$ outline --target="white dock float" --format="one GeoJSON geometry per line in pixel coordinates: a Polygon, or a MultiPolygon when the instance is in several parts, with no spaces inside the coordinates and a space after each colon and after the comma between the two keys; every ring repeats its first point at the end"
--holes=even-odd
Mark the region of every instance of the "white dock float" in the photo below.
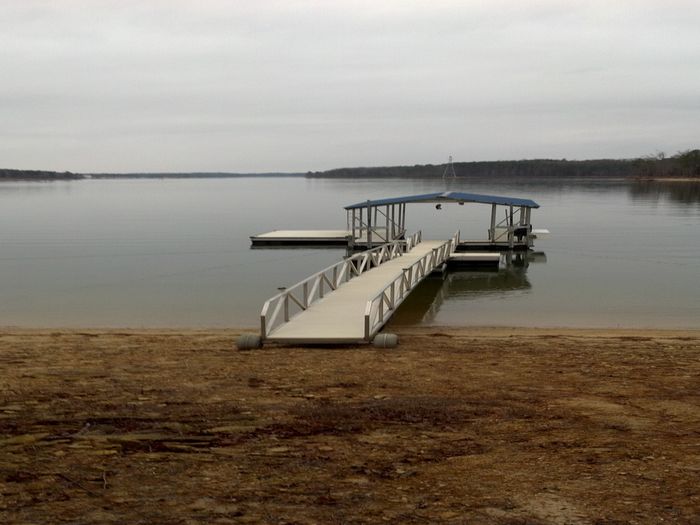
{"type": "Polygon", "coordinates": [[[462,252],[451,254],[447,262],[448,268],[458,268],[468,269],[475,268],[492,268],[496,269],[499,267],[502,257],[500,252],[462,252]]]}
{"type": "Polygon", "coordinates": [[[459,233],[449,240],[421,241],[420,232],[405,241],[396,241],[352,256],[306,279],[268,300],[263,307],[261,314],[261,340],[284,343],[331,344],[370,342],[410,292],[436,267],[443,264],[458,244],[459,233]]]}
{"type": "MultiPolygon", "coordinates": [[[[322,246],[347,246],[351,245],[366,246],[369,241],[367,232],[364,229],[362,232],[356,231],[357,236],[353,239],[353,232],[349,230],[275,230],[268,232],[249,237],[253,246],[313,246],[317,245],[322,246]]],[[[387,232],[386,228],[374,228],[372,229],[375,246],[378,240],[386,238],[387,232]]]]}
{"type": "Polygon", "coordinates": [[[264,233],[250,237],[251,241],[253,245],[272,245],[276,244],[280,245],[299,244],[331,244],[346,245],[353,234],[347,230],[275,230],[270,232],[264,233]]]}

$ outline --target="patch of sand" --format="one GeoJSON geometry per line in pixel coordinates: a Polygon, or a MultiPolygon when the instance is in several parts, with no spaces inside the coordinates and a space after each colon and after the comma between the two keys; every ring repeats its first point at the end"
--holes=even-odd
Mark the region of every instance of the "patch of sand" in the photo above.
{"type": "Polygon", "coordinates": [[[520,329],[488,328],[463,329],[427,328],[400,331],[400,347],[386,350],[366,346],[333,348],[266,347],[257,351],[237,352],[233,343],[239,330],[37,330],[7,329],[0,331],[0,523],[426,523],[545,524],[694,523],[700,515],[700,333],[696,331],[520,329]]]}

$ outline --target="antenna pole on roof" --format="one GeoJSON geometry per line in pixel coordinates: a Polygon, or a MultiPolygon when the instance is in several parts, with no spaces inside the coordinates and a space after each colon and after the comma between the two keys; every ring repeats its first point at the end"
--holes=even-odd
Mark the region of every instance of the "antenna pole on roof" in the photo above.
{"type": "Polygon", "coordinates": [[[442,176],[442,179],[456,179],[456,174],[453,165],[453,159],[451,155],[450,154],[448,163],[446,166],[442,176]]]}

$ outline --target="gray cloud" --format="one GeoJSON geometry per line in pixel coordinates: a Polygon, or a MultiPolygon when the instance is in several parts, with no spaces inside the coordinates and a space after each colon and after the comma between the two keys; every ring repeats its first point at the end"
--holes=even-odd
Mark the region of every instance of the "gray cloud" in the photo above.
{"type": "Polygon", "coordinates": [[[488,2],[334,1],[240,2],[25,0],[4,2],[0,26],[0,165],[8,167],[90,171],[224,170],[228,171],[315,170],[340,166],[442,162],[450,153],[460,160],[547,157],[561,158],[626,157],[662,150],[671,152],[696,145],[700,132],[700,32],[700,4],[690,1],[532,1],[505,0],[488,2]]]}

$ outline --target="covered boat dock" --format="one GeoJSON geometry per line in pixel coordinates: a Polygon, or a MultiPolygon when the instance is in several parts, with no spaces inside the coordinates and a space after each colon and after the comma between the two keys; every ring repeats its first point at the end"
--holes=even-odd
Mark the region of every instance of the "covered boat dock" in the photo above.
{"type": "Polygon", "coordinates": [[[491,218],[487,240],[463,240],[457,248],[458,251],[502,249],[527,249],[532,246],[534,237],[531,222],[531,210],[540,207],[537,203],[528,199],[460,192],[439,192],[433,193],[365,201],[350,205],[345,207],[348,230],[352,239],[364,239],[362,246],[368,248],[405,237],[406,228],[406,205],[410,203],[435,204],[438,208],[447,203],[456,203],[461,206],[468,202],[491,205],[491,218]],[[505,209],[505,218],[498,221],[498,207],[505,209]]]}
{"type": "Polygon", "coordinates": [[[252,247],[282,247],[286,246],[311,247],[346,245],[350,251],[368,249],[405,238],[407,230],[407,204],[433,204],[439,209],[445,204],[455,203],[461,205],[468,203],[491,205],[491,216],[487,239],[462,240],[456,251],[475,251],[526,250],[531,247],[536,236],[531,224],[531,210],[540,207],[537,203],[529,199],[452,191],[431,193],[363,201],[346,206],[346,230],[278,230],[251,236],[252,247]],[[500,207],[505,212],[498,221],[500,207]]]}

